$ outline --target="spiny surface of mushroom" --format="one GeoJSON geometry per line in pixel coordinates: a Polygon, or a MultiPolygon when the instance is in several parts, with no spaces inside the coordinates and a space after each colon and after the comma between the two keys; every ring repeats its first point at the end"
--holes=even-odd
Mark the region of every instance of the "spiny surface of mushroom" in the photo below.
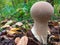
{"type": "Polygon", "coordinates": [[[48,26],[48,22],[51,17],[51,15],[55,14],[54,13],[54,9],[50,3],[42,1],[38,2],[36,2],[36,3],[32,5],[30,12],[32,17],[34,21],[34,25],[31,30],[33,34],[37,39],[38,40],[41,42],[44,42],[42,43],[47,44],[47,38],[48,32],[46,31],[50,30],[48,26]]]}

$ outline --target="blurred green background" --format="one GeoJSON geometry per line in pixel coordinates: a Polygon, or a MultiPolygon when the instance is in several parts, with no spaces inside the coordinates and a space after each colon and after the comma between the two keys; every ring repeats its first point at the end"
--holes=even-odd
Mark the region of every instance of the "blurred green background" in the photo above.
{"type": "Polygon", "coordinates": [[[5,19],[10,19],[18,21],[27,20],[32,20],[32,19],[30,15],[30,9],[33,4],[38,1],[46,1],[52,4],[54,8],[55,13],[54,16],[51,17],[51,20],[56,20],[60,19],[60,0],[0,0],[0,21],[1,21],[5,19]]]}

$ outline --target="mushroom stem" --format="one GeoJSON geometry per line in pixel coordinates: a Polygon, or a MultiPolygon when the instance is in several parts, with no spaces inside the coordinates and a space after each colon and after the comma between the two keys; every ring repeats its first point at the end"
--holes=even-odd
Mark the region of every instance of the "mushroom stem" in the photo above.
{"type": "Polygon", "coordinates": [[[47,33],[48,29],[49,31],[48,22],[40,23],[42,22],[35,22],[33,27],[32,30],[31,30],[34,35],[37,39],[38,40],[44,44],[47,44],[47,39],[48,31],[47,33]],[[44,30],[45,30],[45,31],[44,32],[44,30]]]}

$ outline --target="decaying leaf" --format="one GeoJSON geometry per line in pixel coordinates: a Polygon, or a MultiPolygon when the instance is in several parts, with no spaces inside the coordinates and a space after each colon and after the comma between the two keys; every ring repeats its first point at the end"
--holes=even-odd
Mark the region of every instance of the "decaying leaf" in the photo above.
{"type": "Polygon", "coordinates": [[[20,32],[16,31],[21,29],[19,28],[12,28],[11,30],[7,30],[7,33],[11,35],[12,35],[16,33],[16,34],[20,32]]]}
{"type": "Polygon", "coordinates": [[[28,37],[24,36],[20,39],[20,40],[17,45],[27,45],[28,41],[28,37]]]}
{"type": "Polygon", "coordinates": [[[20,42],[20,37],[17,37],[15,40],[16,45],[18,42],[19,40],[20,42]]]}

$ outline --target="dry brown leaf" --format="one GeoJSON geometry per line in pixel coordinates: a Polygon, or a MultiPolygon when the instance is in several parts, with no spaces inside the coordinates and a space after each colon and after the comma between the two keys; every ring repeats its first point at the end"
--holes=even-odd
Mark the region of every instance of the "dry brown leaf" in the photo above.
{"type": "Polygon", "coordinates": [[[20,42],[20,37],[17,37],[15,40],[16,45],[18,42],[19,40],[20,42]]]}
{"type": "Polygon", "coordinates": [[[27,45],[28,41],[28,37],[24,36],[20,39],[20,40],[17,45],[27,45]]]}

